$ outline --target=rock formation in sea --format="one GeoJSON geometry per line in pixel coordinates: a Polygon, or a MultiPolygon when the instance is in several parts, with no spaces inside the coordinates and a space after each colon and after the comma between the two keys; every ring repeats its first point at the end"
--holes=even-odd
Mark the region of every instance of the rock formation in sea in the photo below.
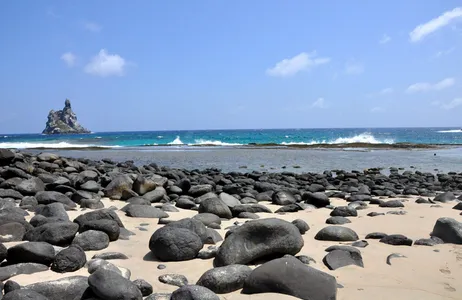
{"type": "Polygon", "coordinates": [[[86,133],[90,133],[90,131],[86,129],[78,123],[76,114],[72,111],[71,107],[71,103],[69,99],[65,99],[65,107],[61,110],[56,111],[52,110],[49,112],[47,121],[46,126],[42,133],[45,134],[71,134],[86,133]]]}

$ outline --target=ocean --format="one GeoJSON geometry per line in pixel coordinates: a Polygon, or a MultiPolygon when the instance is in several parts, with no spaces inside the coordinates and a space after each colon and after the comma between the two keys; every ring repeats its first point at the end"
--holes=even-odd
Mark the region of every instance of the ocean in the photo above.
{"type": "Polygon", "coordinates": [[[65,157],[85,158],[97,160],[108,158],[118,161],[133,160],[137,166],[153,163],[166,167],[192,169],[218,168],[225,172],[249,172],[253,171],[268,172],[292,172],[297,173],[341,169],[350,171],[371,168],[382,168],[386,174],[391,166],[406,170],[428,172],[462,172],[462,131],[457,128],[359,128],[357,129],[333,129],[217,130],[179,131],[122,132],[96,132],[91,134],[79,135],[4,134],[0,136],[0,148],[15,148],[35,154],[45,151],[56,153],[65,157]],[[388,147],[400,143],[406,143],[418,145],[448,145],[437,149],[416,147],[404,149],[388,147]],[[339,146],[326,149],[325,145],[339,146]],[[388,146],[382,149],[374,146],[388,146]]]}
{"type": "Polygon", "coordinates": [[[20,149],[37,148],[57,149],[74,148],[120,148],[169,147],[184,148],[202,146],[235,147],[254,145],[278,146],[305,145],[315,146],[320,145],[353,144],[357,143],[377,145],[382,144],[392,144],[406,143],[424,145],[428,144],[447,145],[462,145],[462,130],[458,128],[349,128],[347,129],[263,129],[241,130],[215,130],[171,131],[119,132],[97,132],[89,134],[75,135],[10,134],[0,135],[0,148],[16,148],[20,149]]]}

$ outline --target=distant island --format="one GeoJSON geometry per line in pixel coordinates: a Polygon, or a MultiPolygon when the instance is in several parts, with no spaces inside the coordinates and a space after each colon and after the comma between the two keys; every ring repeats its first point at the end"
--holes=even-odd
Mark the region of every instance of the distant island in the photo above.
{"type": "Polygon", "coordinates": [[[48,118],[45,129],[41,132],[44,134],[79,134],[92,133],[86,129],[78,123],[76,114],[72,111],[71,107],[71,103],[69,99],[65,99],[65,106],[63,110],[59,110],[57,111],[51,110],[48,115],[48,118]]]}

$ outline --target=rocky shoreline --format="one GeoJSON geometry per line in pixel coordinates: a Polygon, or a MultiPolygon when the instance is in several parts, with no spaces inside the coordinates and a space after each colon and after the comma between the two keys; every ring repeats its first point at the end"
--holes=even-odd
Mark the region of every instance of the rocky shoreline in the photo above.
{"type": "MultiPolygon", "coordinates": [[[[292,173],[236,172],[224,173],[217,169],[189,170],[161,167],[155,164],[136,166],[132,161],[116,162],[106,159],[99,161],[66,158],[50,153],[30,154],[0,149],[0,276],[3,282],[4,299],[219,299],[224,295],[229,299],[243,299],[249,295],[256,297],[261,294],[268,299],[283,299],[284,295],[309,300],[337,299],[340,292],[349,291],[342,299],[368,299],[367,294],[357,296],[358,291],[367,289],[367,283],[359,289],[354,283],[357,274],[371,272],[377,267],[385,275],[391,267],[399,267],[400,262],[413,261],[413,255],[439,255],[446,261],[456,261],[457,266],[439,272],[445,276],[442,292],[456,297],[461,295],[453,283],[461,281],[462,241],[461,204],[462,173],[437,174],[390,169],[390,175],[381,174],[379,169],[356,171],[333,170],[322,173],[292,173]],[[378,254],[383,258],[378,262],[373,261],[371,257],[378,254]],[[146,274],[141,278],[132,280],[132,274],[146,274]],[[374,231],[384,225],[389,231],[374,231]]],[[[417,297],[413,294],[402,299],[417,297]]]]}

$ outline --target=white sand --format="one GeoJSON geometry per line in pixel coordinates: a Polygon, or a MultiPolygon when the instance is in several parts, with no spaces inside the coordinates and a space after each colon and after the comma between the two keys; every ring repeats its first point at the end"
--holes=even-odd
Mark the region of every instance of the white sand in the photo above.
{"type": "MultiPolygon", "coordinates": [[[[321,262],[326,253],[323,249],[338,242],[315,241],[314,236],[319,230],[326,226],[325,221],[329,216],[330,209],[318,209],[280,215],[260,213],[261,218],[276,217],[290,221],[299,218],[305,220],[312,228],[304,235],[305,245],[300,254],[309,255],[318,262],[311,266],[332,274],[344,288],[338,288],[338,300],[366,299],[383,300],[436,299],[462,299],[462,245],[445,244],[432,247],[424,246],[393,246],[380,243],[376,240],[368,240],[369,244],[366,248],[360,248],[365,267],[349,266],[331,271],[321,262]],[[393,258],[391,266],[386,264],[386,257],[392,253],[400,253],[408,258],[393,258]]],[[[213,260],[202,260],[198,259],[182,262],[157,262],[149,253],[148,242],[153,232],[162,225],[157,225],[158,219],[134,218],[126,217],[123,212],[117,211],[126,228],[137,234],[128,240],[120,240],[110,243],[108,248],[100,251],[86,252],[88,260],[96,253],[112,251],[122,252],[128,256],[129,260],[110,260],[116,265],[131,269],[132,279],[143,278],[153,285],[154,292],[170,292],[177,288],[158,282],[158,275],[173,273],[185,275],[191,283],[195,283],[204,272],[211,268],[213,260]],[[149,223],[148,231],[140,231],[137,227],[142,223],[149,223]],[[161,263],[168,267],[163,270],[158,270],[157,265],[161,263]]],[[[432,208],[426,204],[414,204],[414,198],[405,203],[407,215],[387,215],[367,218],[366,214],[372,211],[383,212],[401,209],[380,208],[373,204],[367,209],[358,211],[359,217],[349,219],[353,222],[344,226],[354,229],[362,240],[370,232],[383,232],[389,234],[402,234],[414,240],[428,237],[438,217],[451,217],[462,222],[461,212],[453,209],[454,203],[442,204],[443,208],[432,208]]],[[[88,275],[87,270],[84,268],[76,272],[60,274],[49,271],[28,275],[21,275],[11,278],[22,285],[76,275],[88,275]]],[[[238,292],[219,296],[223,299],[296,299],[293,297],[277,294],[243,295],[238,292]]],[[[176,220],[195,215],[195,211],[182,210],[177,213],[170,213],[170,219],[176,220]]],[[[106,208],[113,205],[119,208],[124,206],[125,202],[103,199],[106,208]]],[[[222,222],[222,229],[218,231],[224,237],[226,227],[230,226],[236,219],[222,222]]],[[[70,220],[87,211],[70,211],[70,220]]],[[[345,201],[338,199],[332,201],[334,205],[345,205],[345,201]]],[[[274,212],[279,207],[263,202],[274,212]]],[[[18,243],[6,243],[7,248],[18,243]]]]}

